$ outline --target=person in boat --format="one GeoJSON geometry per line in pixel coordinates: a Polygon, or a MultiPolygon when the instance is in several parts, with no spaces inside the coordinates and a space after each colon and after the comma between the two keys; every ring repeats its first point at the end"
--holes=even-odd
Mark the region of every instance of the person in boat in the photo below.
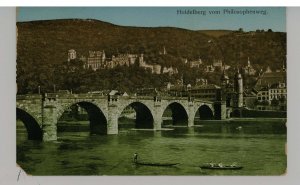
{"type": "Polygon", "coordinates": [[[224,164],[220,163],[217,165],[222,168],[224,166],[222,165],[224,164]]]}
{"type": "Polygon", "coordinates": [[[235,164],[237,163],[233,163],[229,166],[234,167],[238,166],[235,164]]]}
{"type": "Polygon", "coordinates": [[[133,158],[133,162],[136,163],[137,163],[138,155],[137,153],[134,153],[133,158]]]}

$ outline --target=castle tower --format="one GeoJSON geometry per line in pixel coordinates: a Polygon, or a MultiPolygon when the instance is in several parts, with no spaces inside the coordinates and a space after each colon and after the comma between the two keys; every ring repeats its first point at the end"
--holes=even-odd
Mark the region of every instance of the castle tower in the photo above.
{"type": "Polygon", "coordinates": [[[105,51],[103,49],[102,56],[102,62],[104,62],[106,58],[105,51]]]}
{"type": "Polygon", "coordinates": [[[229,77],[226,75],[225,70],[225,64],[223,67],[223,71],[220,81],[221,79],[221,89],[220,93],[221,91],[220,97],[221,95],[221,100],[226,101],[227,101],[227,96],[228,88],[227,90],[229,83],[229,77]]]}
{"type": "Polygon", "coordinates": [[[139,58],[139,66],[142,67],[145,65],[143,56],[145,55],[141,54],[139,58]]]}
{"type": "Polygon", "coordinates": [[[68,49],[68,61],[76,59],[76,51],[74,49],[70,49],[69,51],[68,49]]]}
{"type": "Polygon", "coordinates": [[[241,73],[240,74],[239,69],[237,69],[237,73],[235,74],[234,81],[234,90],[236,97],[235,95],[234,103],[234,107],[239,107],[237,108],[243,107],[243,81],[241,73]]]}
{"type": "Polygon", "coordinates": [[[248,56],[248,66],[246,67],[250,68],[251,66],[250,60],[248,56]]]}
{"type": "Polygon", "coordinates": [[[163,55],[166,55],[167,53],[165,46],[163,48],[163,55]]]}

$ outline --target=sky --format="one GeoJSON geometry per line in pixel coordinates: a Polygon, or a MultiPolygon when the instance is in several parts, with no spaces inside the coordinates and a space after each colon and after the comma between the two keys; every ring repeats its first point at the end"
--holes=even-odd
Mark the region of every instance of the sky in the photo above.
{"type": "Polygon", "coordinates": [[[75,18],[86,19],[95,19],[100,20],[118,25],[127,26],[152,27],[166,26],[182,28],[192,30],[237,30],[242,27],[244,31],[254,31],[258,29],[271,29],[274,31],[286,32],[286,9],[282,7],[202,7],[20,7],[17,11],[17,21],[20,22],[38,20],[65,19],[75,18]]]}

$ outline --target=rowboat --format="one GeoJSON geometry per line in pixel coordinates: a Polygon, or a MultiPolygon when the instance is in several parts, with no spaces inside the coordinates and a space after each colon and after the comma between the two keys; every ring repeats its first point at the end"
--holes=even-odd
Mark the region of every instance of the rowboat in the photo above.
{"type": "Polygon", "coordinates": [[[174,166],[180,163],[155,163],[145,162],[141,162],[135,161],[137,162],[133,162],[137,165],[141,165],[150,166],[156,166],[169,167],[174,166]]]}
{"type": "Polygon", "coordinates": [[[167,167],[171,167],[176,165],[180,163],[160,163],[146,162],[142,162],[138,161],[138,154],[136,153],[134,153],[133,158],[133,163],[137,165],[152,166],[156,166],[167,167]]]}
{"type": "Polygon", "coordinates": [[[242,166],[234,165],[236,164],[228,165],[224,165],[220,163],[221,164],[212,163],[208,163],[210,164],[205,164],[200,166],[201,169],[206,169],[221,170],[239,170],[243,168],[242,166]]]}

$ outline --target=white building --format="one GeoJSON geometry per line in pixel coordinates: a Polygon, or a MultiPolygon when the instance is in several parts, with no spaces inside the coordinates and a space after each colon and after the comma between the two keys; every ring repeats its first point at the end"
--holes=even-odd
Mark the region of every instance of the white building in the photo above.
{"type": "Polygon", "coordinates": [[[287,91],[285,83],[280,83],[276,84],[273,84],[269,89],[269,98],[268,96],[269,101],[272,101],[274,99],[279,100],[283,98],[286,99],[287,97],[287,91]]]}
{"type": "Polygon", "coordinates": [[[191,61],[190,62],[190,68],[199,68],[202,64],[203,63],[200,57],[199,60],[191,61]]]}
{"type": "Polygon", "coordinates": [[[257,99],[259,102],[268,101],[269,105],[273,99],[278,100],[285,99],[286,101],[287,95],[287,91],[285,83],[279,82],[279,83],[271,85],[270,87],[265,87],[258,91],[257,95],[257,99]]]}
{"type": "Polygon", "coordinates": [[[264,87],[266,88],[262,88],[259,92],[258,90],[257,96],[257,100],[260,102],[267,101],[269,101],[269,92],[268,88],[264,87]]]}
{"type": "Polygon", "coordinates": [[[70,49],[69,51],[68,49],[68,61],[76,59],[76,51],[74,49],[70,49]]]}

